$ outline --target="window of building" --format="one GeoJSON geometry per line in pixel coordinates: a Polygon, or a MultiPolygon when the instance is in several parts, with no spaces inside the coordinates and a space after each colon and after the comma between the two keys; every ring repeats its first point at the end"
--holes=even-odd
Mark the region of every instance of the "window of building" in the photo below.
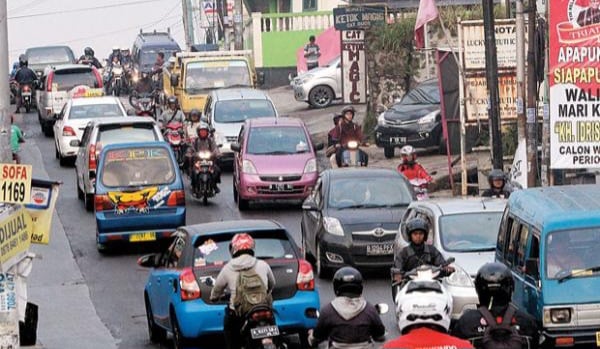
{"type": "Polygon", "coordinates": [[[303,0],[303,11],[317,11],[317,0],[303,0]]]}

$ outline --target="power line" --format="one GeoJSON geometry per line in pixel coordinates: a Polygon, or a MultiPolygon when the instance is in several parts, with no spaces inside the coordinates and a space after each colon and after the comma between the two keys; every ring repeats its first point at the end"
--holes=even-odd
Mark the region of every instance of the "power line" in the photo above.
{"type": "Polygon", "coordinates": [[[16,19],[36,17],[42,16],[46,16],[58,14],[72,13],[86,11],[102,9],[110,8],[114,8],[133,5],[154,2],[163,1],[165,0],[140,0],[136,1],[133,1],[125,3],[106,5],[68,10],[61,10],[49,12],[33,14],[7,17],[10,19],[16,19]]]}
{"type": "Polygon", "coordinates": [[[34,5],[38,5],[46,1],[47,0],[33,0],[21,6],[16,6],[18,7],[8,10],[10,11],[7,11],[12,13],[21,11],[22,9],[31,8],[31,5],[36,4],[34,5]]]}

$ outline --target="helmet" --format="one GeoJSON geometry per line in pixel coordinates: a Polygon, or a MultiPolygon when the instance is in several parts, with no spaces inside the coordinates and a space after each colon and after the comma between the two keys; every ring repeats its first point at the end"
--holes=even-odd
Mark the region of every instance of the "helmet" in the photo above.
{"type": "Polygon", "coordinates": [[[411,233],[415,231],[420,230],[425,232],[424,240],[426,241],[428,237],[429,229],[429,224],[427,220],[421,217],[415,217],[406,222],[405,227],[403,234],[406,241],[411,242],[411,233]]]}
{"type": "Polygon", "coordinates": [[[201,139],[206,139],[210,133],[210,128],[208,124],[206,123],[201,122],[199,126],[196,127],[196,132],[197,136],[201,139]]]}
{"type": "Polygon", "coordinates": [[[176,96],[169,96],[167,100],[167,104],[169,105],[174,104],[176,106],[178,102],[178,100],[176,96]]]}
{"type": "Polygon", "coordinates": [[[416,152],[413,146],[410,145],[406,145],[401,148],[400,153],[400,154],[403,158],[403,163],[405,162],[409,164],[413,164],[415,162],[416,158],[416,152]]]}
{"type": "Polygon", "coordinates": [[[344,296],[354,298],[362,296],[363,286],[363,279],[361,273],[353,267],[341,267],[334,275],[333,280],[333,284],[334,292],[336,296],[344,296]]]}
{"type": "Polygon", "coordinates": [[[337,113],[333,113],[333,121],[334,125],[338,126],[337,125],[338,121],[342,116],[341,114],[337,113]]]}
{"type": "Polygon", "coordinates": [[[86,47],[84,50],[84,54],[87,56],[94,56],[94,50],[90,47],[86,47]]]}
{"type": "Polygon", "coordinates": [[[450,315],[453,307],[452,298],[445,294],[430,291],[425,293],[421,292],[409,293],[404,296],[404,301],[399,304],[398,315],[399,316],[398,323],[399,329],[403,335],[416,327],[430,327],[447,332],[450,326],[451,319],[450,315]]]}
{"type": "Polygon", "coordinates": [[[22,66],[27,66],[28,64],[28,60],[26,55],[25,54],[21,54],[19,57],[19,65],[22,66]]]}
{"type": "Polygon", "coordinates": [[[170,65],[174,66],[176,62],[176,58],[174,56],[170,56],[172,57],[169,57],[168,62],[170,65]]]}
{"type": "Polygon", "coordinates": [[[245,233],[237,233],[232,239],[230,246],[230,251],[232,256],[235,257],[243,252],[249,252],[252,254],[255,247],[255,243],[253,238],[249,234],[245,233]]]}
{"type": "Polygon", "coordinates": [[[492,301],[494,305],[505,305],[510,302],[514,288],[514,282],[511,271],[503,264],[495,262],[493,263],[485,263],[479,270],[475,279],[475,288],[479,298],[479,304],[488,307],[492,301]]]}
{"type": "Polygon", "coordinates": [[[352,112],[353,117],[354,116],[356,112],[354,107],[350,105],[349,106],[345,106],[341,111],[341,116],[345,116],[346,112],[352,112]]]}
{"type": "Polygon", "coordinates": [[[488,175],[488,180],[490,187],[493,187],[493,181],[496,180],[500,180],[505,181],[505,176],[503,171],[499,169],[493,169],[488,175]]]}
{"type": "Polygon", "coordinates": [[[114,54],[115,53],[120,53],[120,49],[121,50],[118,46],[113,46],[112,50],[114,54]]]}
{"type": "Polygon", "coordinates": [[[189,115],[191,120],[194,116],[195,119],[200,120],[201,113],[200,112],[198,109],[192,109],[189,115]]]}

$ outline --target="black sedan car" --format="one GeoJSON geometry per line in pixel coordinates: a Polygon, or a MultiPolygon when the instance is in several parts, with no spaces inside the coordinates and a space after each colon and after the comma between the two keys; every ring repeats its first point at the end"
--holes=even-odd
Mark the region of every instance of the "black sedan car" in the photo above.
{"type": "Polygon", "coordinates": [[[304,202],[301,222],[302,240],[306,258],[314,263],[316,273],[321,277],[327,277],[336,269],[345,265],[349,265],[364,269],[389,268],[393,262],[393,244],[398,231],[400,221],[408,205],[415,200],[415,195],[410,184],[405,177],[394,170],[369,168],[344,168],[326,170],[321,174],[313,192],[304,202]]]}
{"type": "Polygon", "coordinates": [[[445,152],[445,144],[442,129],[440,106],[440,93],[437,79],[430,79],[419,84],[405,95],[401,100],[379,115],[375,133],[377,147],[384,148],[384,154],[386,158],[393,158],[395,147],[401,147],[408,144],[420,148],[438,148],[441,154],[445,152]]]}

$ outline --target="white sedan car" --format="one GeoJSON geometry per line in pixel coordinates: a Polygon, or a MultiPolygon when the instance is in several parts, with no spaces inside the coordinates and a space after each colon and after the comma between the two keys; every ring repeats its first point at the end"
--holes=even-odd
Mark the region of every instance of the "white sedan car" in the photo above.
{"type": "Polygon", "coordinates": [[[96,119],[127,116],[126,110],[118,98],[113,96],[104,96],[100,97],[88,97],[72,98],[68,100],[63,107],[62,111],[57,115],[57,119],[54,125],[55,150],[56,158],[60,160],[60,165],[64,166],[73,161],[77,155],[78,149],[77,145],[81,142],[83,133],[88,122],[96,119]]]}

